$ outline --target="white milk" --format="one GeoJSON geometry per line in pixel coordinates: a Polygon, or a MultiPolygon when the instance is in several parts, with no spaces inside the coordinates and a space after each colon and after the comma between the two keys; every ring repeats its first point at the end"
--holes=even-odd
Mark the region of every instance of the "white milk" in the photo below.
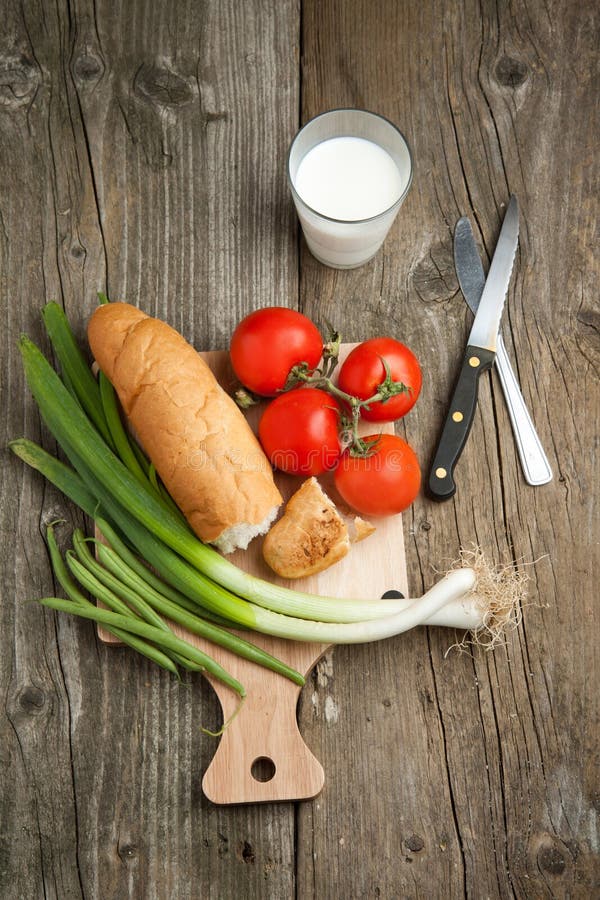
{"type": "Polygon", "coordinates": [[[362,137],[342,135],[324,139],[313,146],[289,169],[294,200],[308,247],[316,258],[325,264],[339,268],[352,268],[363,264],[373,257],[383,242],[408,189],[412,170],[410,154],[404,138],[387,122],[385,126],[393,131],[398,147],[394,157],[377,143],[362,137]]]}
{"type": "Polygon", "coordinates": [[[302,159],[296,174],[294,186],[303,201],[315,211],[330,218],[345,221],[354,221],[371,218],[384,212],[396,203],[402,193],[405,183],[393,159],[384,149],[373,142],[364,138],[344,136],[323,141],[311,149],[302,159]]]}

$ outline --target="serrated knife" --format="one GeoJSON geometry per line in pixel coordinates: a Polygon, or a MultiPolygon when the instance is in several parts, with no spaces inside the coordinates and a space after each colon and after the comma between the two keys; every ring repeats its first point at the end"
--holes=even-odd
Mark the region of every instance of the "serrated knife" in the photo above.
{"type": "Polygon", "coordinates": [[[476,408],[479,378],[483,372],[490,369],[495,359],[498,333],[505,300],[509,285],[518,242],[519,216],[517,198],[513,195],[510,199],[479,305],[467,343],[458,379],[455,387],[429,476],[429,492],[433,498],[440,501],[451,498],[456,490],[453,472],[470,432],[476,408]]]}
{"type": "MultiPolygon", "coordinates": [[[[525,479],[531,485],[536,486],[548,483],[552,478],[552,471],[530,415],[508,356],[500,331],[497,340],[495,365],[504,394],[519,456],[525,479]]],[[[469,219],[463,216],[457,223],[454,234],[454,261],[460,288],[469,307],[473,313],[477,313],[485,282],[484,270],[469,219]]]]}

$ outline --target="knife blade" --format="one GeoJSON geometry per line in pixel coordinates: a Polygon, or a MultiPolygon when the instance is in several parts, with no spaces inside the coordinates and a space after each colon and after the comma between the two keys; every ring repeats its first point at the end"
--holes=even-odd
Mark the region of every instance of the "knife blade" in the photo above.
{"type": "Polygon", "coordinates": [[[456,272],[460,288],[467,303],[473,314],[477,314],[486,279],[483,267],[470,222],[467,217],[462,217],[457,222],[454,234],[454,260],[456,272]]]}
{"type": "Polygon", "coordinates": [[[429,492],[433,498],[440,501],[451,498],[456,490],[453,472],[470,432],[476,408],[479,378],[483,372],[490,369],[495,359],[498,331],[511,276],[518,241],[519,219],[517,198],[512,194],[506,212],[488,275],[469,337],[460,370],[429,476],[429,492]]]}
{"type": "MultiPolygon", "coordinates": [[[[495,364],[504,394],[519,456],[525,479],[528,484],[535,486],[545,484],[552,480],[552,471],[530,415],[508,356],[501,333],[498,333],[495,364]]],[[[486,279],[483,267],[469,219],[464,217],[457,221],[454,236],[454,254],[455,268],[462,293],[470,309],[476,315],[486,279]]]]}

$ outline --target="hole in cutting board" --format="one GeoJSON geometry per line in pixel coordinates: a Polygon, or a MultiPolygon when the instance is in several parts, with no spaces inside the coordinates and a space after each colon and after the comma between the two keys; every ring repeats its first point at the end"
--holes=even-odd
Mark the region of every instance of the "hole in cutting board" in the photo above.
{"type": "Polygon", "coordinates": [[[264,783],[271,781],[275,775],[276,769],[275,763],[268,757],[261,756],[255,759],[251,766],[251,775],[256,781],[264,783]]]}
{"type": "Polygon", "coordinates": [[[382,599],[404,599],[404,595],[402,592],[395,590],[388,590],[382,595],[382,599]]]}

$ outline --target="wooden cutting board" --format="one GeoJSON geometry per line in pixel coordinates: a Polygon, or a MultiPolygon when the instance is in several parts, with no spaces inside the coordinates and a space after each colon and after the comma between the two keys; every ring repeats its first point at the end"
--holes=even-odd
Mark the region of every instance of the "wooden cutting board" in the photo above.
{"type": "MultiPolygon", "coordinates": [[[[202,787],[207,798],[216,804],[235,804],[309,799],[317,795],[325,784],[323,768],[304,742],[299,731],[296,710],[300,687],[279,675],[236,656],[172,624],[174,631],[210,655],[245,686],[247,695],[244,705],[222,735],[214,756],[203,778],[202,787]]],[[[390,589],[408,596],[405,554],[401,515],[382,519],[372,520],[377,530],[368,538],[352,547],[349,554],[333,567],[315,576],[293,581],[278,578],[264,563],[261,551],[262,539],[256,539],[246,551],[239,551],[227,557],[243,569],[262,578],[315,594],[346,598],[377,599],[390,589]]],[[[330,645],[290,641],[244,632],[244,636],[307,676],[330,645]]],[[[224,388],[229,391],[236,384],[226,351],[215,351],[202,354],[224,388]]],[[[239,701],[237,695],[222,684],[208,677],[220,701],[225,722],[234,713],[239,701]]],[[[276,478],[285,500],[303,483],[301,479],[277,473],[276,478]]],[[[318,478],[324,489],[344,512],[343,502],[336,493],[331,476],[318,478]]],[[[261,407],[249,410],[249,423],[255,428],[260,417],[261,407]]],[[[113,636],[99,628],[100,637],[108,643],[118,643],[113,636]]],[[[354,345],[344,345],[340,357],[347,355],[354,345]]],[[[379,430],[371,424],[362,433],[379,430]]],[[[392,426],[384,426],[384,430],[394,431],[392,426]]]]}

